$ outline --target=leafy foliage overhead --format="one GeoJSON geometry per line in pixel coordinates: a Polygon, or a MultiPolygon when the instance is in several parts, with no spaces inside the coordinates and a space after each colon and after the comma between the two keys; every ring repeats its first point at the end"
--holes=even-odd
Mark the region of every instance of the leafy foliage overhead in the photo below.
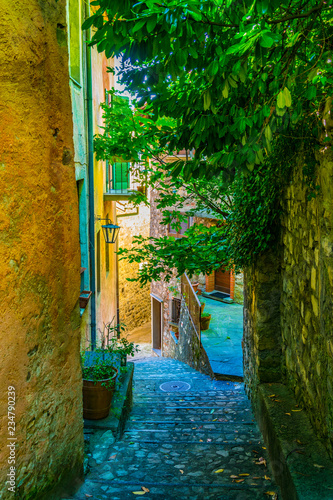
{"type": "MultiPolygon", "coordinates": [[[[195,150],[195,157],[187,162],[182,172],[186,179],[204,177],[209,178],[222,172],[225,179],[231,179],[239,168],[252,171],[255,165],[263,164],[272,149],[272,140],[276,134],[288,136],[295,125],[301,122],[306,124],[304,136],[322,138],[321,113],[332,93],[333,73],[332,58],[333,36],[333,9],[330,0],[230,0],[148,0],[136,2],[132,0],[97,0],[90,3],[96,8],[94,14],[84,22],[83,29],[94,28],[91,44],[109,57],[122,54],[124,63],[123,83],[139,97],[140,104],[153,111],[153,121],[165,116],[174,118],[177,124],[176,130],[160,130],[162,143],[174,151],[184,149],[195,150]]],[[[179,170],[171,172],[176,176],[179,170]]]]}
{"type": "MultiPolygon", "coordinates": [[[[116,159],[120,157],[133,161],[132,172],[140,182],[154,189],[154,202],[163,216],[161,232],[164,236],[144,238],[140,236],[135,237],[131,248],[120,249],[119,254],[130,261],[143,264],[140,268],[138,277],[129,279],[144,284],[150,281],[163,279],[167,281],[174,277],[174,268],[180,276],[185,270],[190,275],[202,272],[208,273],[220,267],[222,262],[238,269],[247,266],[277,241],[277,222],[279,214],[279,198],[297,156],[299,144],[280,137],[275,143],[274,150],[264,165],[255,165],[253,172],[239,173],[231,183],[226,183],[221,174],[209,180],[204,179],[184,178],[183,169],[185,158],[181,159],[175,155],[174,170],[179,172],[177,177],[170,177],[166,161],[171,161],[173,156],[161,147],[159,131],[172,130],[175,126],[173,120],[154,121],[149,113],[141,109],[131,108],[127,100],[111,91],[112,105],[102,104],[104,115],[104,132],[96,136],[94,142],[97,159],[116,159]],[[180,230],[181,222],[187,221],[189,216],[199,215],[203,213],[215,220],[213,224],[196,223],[185,231],[186,237],[178,238],[166,235],[166,227],[169,223],[173,229],[180,230]],[[287,150],[285,155],[281,156],[281,149],[287,150]]],[[[148,202],[140,191],[131,197],[134,203],[148,202]]]]}

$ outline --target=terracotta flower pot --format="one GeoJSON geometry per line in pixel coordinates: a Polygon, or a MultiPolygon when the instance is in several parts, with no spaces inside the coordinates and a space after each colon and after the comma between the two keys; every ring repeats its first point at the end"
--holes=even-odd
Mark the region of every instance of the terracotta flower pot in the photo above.
{"type": "Polygon", "coordinates": [[[204,331],[209,329],[210,319],[211,321],[211,315],[207,316],[201,317],[201,331],[204,331]]]}
{"type": "Polygon", "coordinates": [[[105,418],[109,415],[113,394],[114,394],[116,378],[118,374],[118,370],[114,368],[115,372],[113,376],[108,379],[97,381],[83,379],[83,418],[87,419],[96,420],[105,418]],[[101,384],[106,384],[107,386],[103,385],[101,384]]]}
{"type": "Polygon", "coordinates": [[[191,283],[192,287],[195,293],[196,292],[197,292],[199,284],[198,282],[196,283],[191,283]]]}

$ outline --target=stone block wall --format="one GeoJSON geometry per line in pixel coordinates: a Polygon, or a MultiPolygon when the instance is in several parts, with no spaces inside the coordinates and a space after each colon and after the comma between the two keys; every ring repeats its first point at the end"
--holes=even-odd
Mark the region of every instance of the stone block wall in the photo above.
{"type": "Polygon", "coordinates": [[[72,114],[69,84],[65,0],[6,0],[1,4],[0,25],[3,64],[0,69],[1,91],[0,122],[0,187],[0,290],[1,304],[0,319],[1,329],[0,380],[0,498],[37,499],[58,483],[75,485],[76,478],[82,474],[83,456],[82,383],[79,353],[80,336],[79,331],[80,257],[78,203],[73,159],[74,155],[72,114]],[[9,456],[8,437],[15,437],[15,488],[15,493],[8,490],[9,456]],[[8,386],[15,387],[15,436],[8,434],[8,386]]]}
{"type": "MultiPolygon", "coordinates": [[[[130,331],[150,321],[151,317],[150,285],[148,284],[142,287],[136,282],[127,281],[127,278],[134,278],[137,274],[140,266],[136,263],[130,263],[126,260],[119,260],[118,268],[119,270],[119,299],[120,319],[126,326],[126,331],[130,331]]],[[[144,237],[148,237],[150,233],[150,209],[142,204],[139,208],[139,214],[131,216],[118,216],[117,220],[118,224],[121,228],[119,234],[119,248],[131,248],[133,236],[140,235],[144,237]]]]}
{"type": "Polygon", "coordinates": [[[189,313],[184,300],[182,300],[179,325],[179,339],[177,340],[174,335],[170,334],[170,338],[168,348],[166,355],[173,358],[186,363],[193,368],[213,378],[213,373],[206,352],[201,345],[196,332],[192,324],[189,313]]]}
{"type": "Polygon", "coordinates": [[[236,303],[243,304],[244,302],[244,276],[243,272],[239,272],[234,274],[234,281],[235,279],[234,288],[234,300],[236,303]]]}
{"type": "Polygon", "coordinates": [[[244,277],[244,329],[243,342],[244,364],[244,377],[248,389],[255,393],[257,384],[261,382],[280,382],[282,377],[282,363],[280,301],[281,292],[280,287],[280,262],[277,255],[271,253],[264,256],[258,261],[256,266],[246,270],[244,277]]]}
{"type": "Polygon", "coordinates": [[[245,376],[248,386],[254,388],[256,383],[280,380],[292,389],[300,406],[305,408],[317,433],[323,440],[329,452],[333,456],[333,302],[333,154],[329,147],[317,154],[317,184],[321,187],[317,197],[309,201],[302,173],[302,161],[296,166],[291,185],[286,189],[283,202],[284,212],[281,222],[281,242],[279,255],[270,254],[260,258],[256,267],[246,272],[244,352],[245,376]]]}
{"type": "Polygon", "coordinates": [[[318,155],[318,174],[317,181],[320,188],[319,196],[308,202],[306,195],[306,187],[302,181],[300,166],[296,172],[292,184],[287,191],[284,202],[285,214],[282,220],[283,236],[283,247],[281,303],[281,330],[283,350],[288,385],[292,388],[298,401],[308,410],[312,423],[320,436],[324,438],[333,457],[333,281],[333,154],[328,147],[325,152],[318,155]]]}

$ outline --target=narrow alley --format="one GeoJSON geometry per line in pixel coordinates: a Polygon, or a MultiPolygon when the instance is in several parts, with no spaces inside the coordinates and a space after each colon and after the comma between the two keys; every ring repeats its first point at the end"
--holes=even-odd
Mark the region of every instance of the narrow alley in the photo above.
{"type": "Polygon", "coordinates": [[[141,495],[148,499],[172,499],[210,500],[214,499],[247,500],[277,497],[278,488],[273,481],[264,445],[242,383],[215,381],[180,362],[171,359],[150,357],[135,360],[133,395],[133,407],[122,438],[104,450],[104,456],[90,461],[91,467],[84,484],[73,498],[77,500],[94,499],[126,499],[141,495]]]}

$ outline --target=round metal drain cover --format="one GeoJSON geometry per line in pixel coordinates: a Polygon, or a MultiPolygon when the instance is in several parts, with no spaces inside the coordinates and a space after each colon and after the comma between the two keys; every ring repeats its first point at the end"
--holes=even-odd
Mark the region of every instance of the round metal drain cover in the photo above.
{"type": "Polygon", "coordinates": [[[190,384],[186,383],[187,382],[176,381],[172,381],[170,382],[166,382],[160,385],[160,389],[163,391],[168,392],[187,391],[191,388],[190,384]]]}

